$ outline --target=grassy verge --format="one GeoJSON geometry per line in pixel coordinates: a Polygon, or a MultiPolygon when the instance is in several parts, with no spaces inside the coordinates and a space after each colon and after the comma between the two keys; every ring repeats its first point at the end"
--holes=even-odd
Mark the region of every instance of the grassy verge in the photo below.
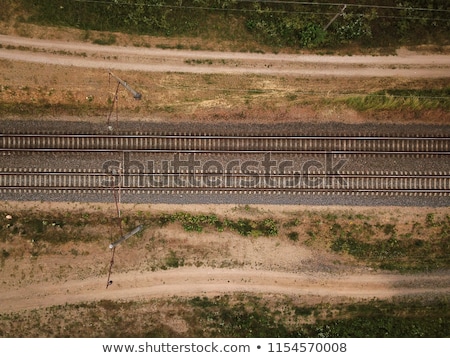
{"type": "Polygon", "coordinates": [[[394,89],[378,91],[368,95],[350,97],[338,102],[342,102],[349,107],[358,111],[401,110],[423,111],[430,110],[439,109],[447,111],[450,110],[450,87],[442,89],[405,90],[394,89]]]}
{"type": "Polygon", "coordinates": [[[448,31],[450,27],[447,10],[449,5],[443,0],[434,0],[425,12],[422,0],[411,0],[404,5],[380,7],[378,0],[368,0],[362,8],[357,1],[348,1],[345,13],[327,26],[335,14],[340,12],[341,8],[340,4],[324,3],[266,2],[262,3],[238,2],[227,0],[186,0],[181,3],[174,0],[162,0],[147,2],[137,2],[133,0],[114,1],[110,2],[100,1],[75,2],[68,0],[43,0],[38,2],[30,0],[21,0],[16,2],[6,1],[4,12],[10,16],[16,13],[21,14],[19,20],[46,25],[74,27],[87,30],[114,31],[172,37],[201,37],[213,41],[230,41],[243,43],[254,41],[277,48],[336,48],[342,46],[383,47],[395,47],[403,44],[430,43],[448,43],[448,31]]]}
{"type": "MultiPolygon", "coordinates": [[[[237,212],[232,217],[222,216],[213,213],[205,214],[195,214],[184,212],[154,214],[142,211],[122,216],[122,225],[125,232],[131,231],[137,224],[142,224],[148,230],[163,229],[168,225],[179,225],[185,232],[215,232],[219,233],[226,232],[240,236],[257,238],[262,236],[285,240],[293,246],[301,245],[333,253],[345,261],[345,257],[349,255],[356,259],[360,264],[380,269],[404,272],[426,272],[434,270],[450,268],[450,215],[440,215],[430,212],[425,216],[406,222],[399,219],[388,219],[373,215],[309,212],[300,212],[281,219],[268,214],[257,218],[249,217],[251,208],[247,207],[240,216],[237,212]]],[[[36,257],[52,250],[59,245],[67,243],[98,242],[108,242],[111,228],[117,224],[113,215],[108,219],[101,211],[72,213],[70,212],[12,212],[0,211],[0,242],[4,243],[2,261],[24,256],[22,243],[31,242],[30,254],[36,257]]],[[[159,258],[159,263],[152,270],[177,266],[185,262],[194,263],[181,248],[166,250],[165,259],[159,258]]],[[[152,236],[148,245],[154,247],[156,238],[152,236]]]]}
{"type": "Polygon", "coordinates": [[[275,337],[286,338],[305,337],[314,338],[365,337],[398,338],[449,337],[450,327],[450,310],[448,297],[433,297],[422,299],[398,298],[393,301],[373,300],[354,303],[321,303],[310,305],[301,302],[301,298],[294,298],[279,296],[268,299],[259,296],[229,295],[212,298],[203,297],[185,298],[172,298],[168,300],[155,300],[135,302],[102,300],[96,303],[56,306],[45,309],[11,314],[0,314],[0,336],[5,337],[176,337],[240,337],[275,337]]]}
{"type": "Polygon", "coordinates": [[[337,216],[332,214],[320,217],[316,217],[310,221],[308,233],[309,238],[307,243],[314,245],[325,245],[335,252],[342,254],[348,254],[360,261],[372,267],[403,272],[427,271],[450,267],[450,216],[446,216],[436,219],[433,213],[429,213],[423,218],[409,222],[381,221],[375,218],[357,214],[349,216],[337,216]]]}
{"type": "MultiPolygon", "coordinates": [[[[142,101],[136,101],[122,88],[119,93],[118,113],[122,119],[156,117],[160,115],[176,119],[181,117],[185,120],[219,119],[245,121],[267,121],[274,117],[279,121],[298,121],[299,113],[314,111],[319,115],[328,111],[352,109],[361,112],[373,113],[392,112],[398,119],[414,111],[415,120],[430,121],[429,111],[437,112],[435,120],[445,123],[450,107],[450,89],[444,79],[426,80],[408,80],[405,84],[395,78],[382,80],[372,79],[363,80],[347,79],[340,81],[340,87],[336,90],[336,82],[317,78],[277,77],[273,76],[171,73],[158,73],[152,74],[128,73],[126,79],[144,94],[142,101]],[[366,95],[370,88],[381,88],[392,87],[366,95]],[[355,93],[355,87],[360,89],[353,96],[347,93],[355,93]],[[411,90],[402,87],[413,87],[419,89],[411,90]]],[[[104,71],[89,69],[78,72],[55,66],[46,66],[44,71],[40,65],[0,61],[0,70],[4,71],[0,79],[0,117],[19,116],[26,118],[77,116],[85,120],[92,120],[94,116],[106,118],[112,107],[114,88],[104,71]]],[[[194,67],[199,60],[206,64],[211,60],[187,59],[194,67]]]]}

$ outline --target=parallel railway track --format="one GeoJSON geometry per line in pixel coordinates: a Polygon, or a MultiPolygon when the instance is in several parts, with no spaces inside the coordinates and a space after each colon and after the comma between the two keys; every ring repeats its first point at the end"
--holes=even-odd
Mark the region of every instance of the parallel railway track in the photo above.
{"type": "Polygon", "coordinates": [[[270,152],[285,153],[329,153],[392,154],[431,155],[448,155],[450,151],[450,138],[446,137],[367,136],[229,136],[176,134],[160,135],[139,134],[133,135],[66,134],[0,134],[0,151],[46,151],[103,152],[120,151],[147,152],[180,152],[225,153],[235,152],[244,153],[270,152]]]}
{"type": "MultiPolygon", "coordinates": [[[[102,168],[20,168],[0,168],[0,189],[2,193],[59,191],[66,192],[101,192],[121,189],[129,193],[151,192],[180,193],[184,192],[199,193],[225,193],[229,192],[274,193],[296,194],[303,193],[335,193],[358,194],[419,195],[450,196],[450,173],[447,167],[440,171],[370,171],[341,171],[333,172],[314,170],[304,172],[292,170],[267,172],[255,170],[251,171],[223,171],[167,172],[138,170],[127,168],[123,173],[111,172],[102,168]]],[[[0,151],[5,155],[21,155],[26,152],[41,155],[48,153],[67,153],[73,155],[88,153],[197,153],[204,156],[222,154],[227,155],[270,153],[285,157],[316,154],[361,155],[421,158],[449,156],[450,150],[450,137],[366,136],[233,136],[173,134],[131,134],[126,135],[108,134],[0,134],[0,151]]]]}
{"type": "Polygon", "coordinates": [[[369,172],[346,172],[330,174],[323,172],[300,173],[296,172],[285,174],[279,173],[268,176],[256,173],[145,173],[133,172],[121,176],[92,171],[78,172],[41,172],[29,170],[25,171],[4,171],[0,172],[1,191],[20,190],[60,190],[73,191],[88,190],[93,191],[116,190],[126,190],[130,193],[144,191],[150,192],[194,190],[198,192],[237,191],[255,191],[280,193],[325,192],[367,193],[428,194],[450,195],[450,173],[420,173],[386,172],[373,173],[369,172]]]}

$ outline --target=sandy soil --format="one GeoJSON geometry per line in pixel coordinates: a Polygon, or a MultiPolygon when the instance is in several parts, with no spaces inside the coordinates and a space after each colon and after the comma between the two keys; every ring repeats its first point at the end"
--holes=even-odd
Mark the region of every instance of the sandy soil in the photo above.
{"type": "Polygon", "coordinates": [[[409,276],[389,274],[361,274],[335,275],[311,273],[305,274],[256,270],[201,268],[188,267],[156,272],[130,272],[114,275],[114,284],[105,290],[105,280],[94,278],[83,280],[73,280],[58,284],[39,284],[4,292],[0,296],[0,313],[12,312],[27,309],[35,309],[59,305],[105,300],[138,300],[156,298],[203,296],[211,297],[224,294],[237,293],[266,294],[281,294],[289,296],[303,296],[306,303],[309,296],[330,298],[343,297],[347,299],[387,299],[397,296],[406,296],[430,294],[436,295],[450,292],[450,276],[442,274],[409,276]]]}
{"type": "Polygon", "coordinates": [[[239,292],[256,294],[265,293],[281,294],[289,296],[307,296],[340,297],[359,299],[368,299],[375,298],[384,299],[399,296],[415,295],[431,293],[436,294],[450,294],[450,277],[442,274],[409,276],[389,274],[361,274],[335,275],[315,273],[304,274],[255,270],[200,268],[185,267],[166,271],[141,273],[135,272],[114,275],[114,283],[106,290],[104,280],[93,278],[80,281],[75,280],[53,285],[43,284],[31,285],[21,289],[3,292],[0,298],[0,312],[9,312],[68,304],[96,301],[104,299],[115,300],[136,300],[154,298],[166,298],[174,296],[214,296],[239,292]]]}
{"type": "Polygon", "coordinates": [[[436,54],[424,55],[403,49],[397,52],[397,56],[333,56],[305,55],[238,53],[154,49],[130,47],[104,46],[85,43],[79,43],[33,39],[4,35],[0,35],[0,43],[4,46],[0,50],[0,57],[6,60],[89,68],[114,69],[128,71],[151,72],[218,73],[233,74],[249,74],[311,76],[364,77],[391,77],[396,76],[414,78],[450,78],[450,56],[436,54]],[[19,47],[19,50],[10,50],[10,46],[19,47]],[[205,66],[204,61],[209,62],[205,66]]]}

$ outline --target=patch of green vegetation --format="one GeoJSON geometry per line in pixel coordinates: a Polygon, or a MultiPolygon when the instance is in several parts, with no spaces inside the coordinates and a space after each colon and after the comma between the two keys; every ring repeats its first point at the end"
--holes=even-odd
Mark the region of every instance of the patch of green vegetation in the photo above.
{"type": "Polygon", "coordinates": [[[213,226],[219,229],[222,227],[222,223],[215,214],[207,215],[202,214],[198,215],[193,215],[189,213],[183,212],[179,212],[174,214],[164,214],[160,215],[158,221],[161,227],[169,223],[180,222],[185,230],[185,231],[190,232],[194,231],[198,232],[202,232],[206,225],[213,226]]]}
{"type": "Polygon", "coordinates": [[[187,59],[184,61],[186,64],[199,65],[206,64],[211,65],[213,64],[213,60],[209,59],[187,59]]]}
{"type": "Polygon", "coordinates": [[[278,225],[276,221],[270,218],[268,218],[261,220],[240,219],[234,220],[228,219],[220,220],[215,214],[207,215],[204,214],[194,215],[184,212],[180,212],[173,214],[164,214],[160,215],[158,221],[161,227],[169,223],[177,222],[181,223],[185,231],[190,232],[202,232],[205,227],[210,227],[215,229],[220,232],[227,228],[237,232],[243,236],[251,236],[255,237],[262,236],[276,236],[278,233],[278,225]]]}
{"type": "Polygon", "coordinates": [[[41,213],[36,213],[26,212],[23,216],[16,214],[14,220],[11,220],[5,227],[0,230],[0,240],[5,242],[17,236],[24,240],[30,241],[33,245],[35,254],[38,256],[42,243],[53,244],[57,245],[69,242],[91,242],[100,238],[88,232],[85,233],[82,229],[96,220],[97,224],[101,221],[96,217],[91,219],[86,214],[76,215],[68,217],[62,213],[55,214],[41,213]]]}
{"type": "Polygon", "coordinates": [[[415,271],[426,271],[450,267],[450,217],[447,216],[437,222],[429,213],[425,220],[428,226],[440,229],[429,232],[430,236],[426,242],[414,232],[414,224],[412,230],[399,236],[395,225],[390,223],[384,224],[371,225],[366,222],[349,224],[333,224],[330,230],[332,241],[330,248],[336,252],[345,252],[370,265],[384,269],[397,270],[402,272],[415,271]]]}
{"type": "Polygon", "coordinates": [[[88,31],[93,30],[109,32],[119,32],[172,37],[200,37],[211,40],[228,40],[241,43],[245,49],[250,42],[257,42],[277,49],[281,47],[302,48],[334,48],[345,45],[376,48],[428,43],[447,44],[450,27],[448,12],[435,10],[444,10],[448,7],[444,0],[434,0],[424,5],[422,0],[412,0],[396,6],[370,8],[370,5],[379,5],[379,0],[366,0],[365,7],[355,6],[350,2],[342,15],[330,24],[333,15],[340,12],[339,4],[328,3],[282,2],[237,2],[230,0],[185,0],[182,4],[177,0],[153,0],[149,2],[137,2],[133,0],[111,1],[86,1],[81,3],[68,0],[19,0],[13,5],[8,0],[2,11],[1,19],[9,19],[13,13],[21,14],[21,21],[54,26],[70,26],[88,31]],[[431,11],[423,11],[427,7],[431,11]]]}
{"type": "Polygon", "coordinates": [[[111,34],[107,36],[103,36],[99,38],[97,38],[92,41],[94,44],[103,45],[111,45],[115,44],[117,40],[115,35],[111,34]]]}
{"type": "Polygon", "coordinates": [[[304,221],[307,238],[303,243],[308,246],[321,247],[326,246],[336,253],[348,254],[354,257],[359,261],[371,267],[402,272],[418,272],[450,268],[450,220],[448,215],[439,217],[432,213],[427,214],[422,223],[416,221],[400,228],[395,223],[389,222],[380,223],[375,217],[359,214],[346,215],[342,214],[337,215],[333,213],[322,214],[310,212],[307,220],[304,221]]]}
{"type": "Polygon", "coordinates": [[[184,266],[184,260],[177,255],[175,251],[171,250],[169,251],[169,255],[166,257],[165,262],[166,267],[173,268],[177,268],[183,266],[184,266]]]}
{"type": "Polygon", "coordinates": [[[246,303],[244,298],[236,303],[230,303],[230,296],[222,296],[211,300],[205,297],[192,299],[189,303],[193,306],[195,314],[208,329],[207,335],[213,337],[231,337],[250,338],[273,337],[280,338],[288,336],[289,332],[286,326],[277,319],[275,315],[268,313],[266,305],[260,303],[258,299],[254,298],[249,299],[246,303]]]}
{"type": "Polygon", "coordinates": [[[294,232],[289,232],[287,236],[288,236],[289,240],[293,241],[295,242],[299,240],[299,234],[300,233],[292,231],[294,232]]]}
{"type": "Polygon", "coordinates": [[[237,294],[212,297],[174,298],[166,300],[142,300],[138,302],[103,300],[97,302],[59,305],[40,310],[24,311],[7,314],[0,314],[0,336],[5,337],[155,337],[175,338],[179,337],[216,338],[252,338],[265,337],[292,338],[296,337],[319,338],[448,338],[450,330],[450,310],[448,296],[425,298],[399,298],[388,301],[374,299],[360,302],[334,304],[327,302],[312,305],[303,303],[282,296],[272,297],[270,301],[258,296],[237,294]],[[184,329],[182,333],[166,323],[168,318],[183,323],[184,329]]]}
{"type": "MultiPolygon", "coordinates": [[[[255,211],[250,207],[242,207],[233,213],[234,217],[221,217],[213,213],[207,214],[196,214],[181,212],[153,214],[149,212],[137,211],[121,216],[121,223],[124,231],[131,231],[138,223],[147,228],[157,227],[161,228],[171,223],[179,225],[187,232],[234,232],[244,237],[279,237],[294,243],[299,242],[303,245],[332,251],[337,254],[351,255],[361,263],[371,267],[404,272],[416,272],[450,268],[450,216],[430,212],[420,220],[406,224],[399,221],[382,221],[376,216],[372,217],[356,213],[349,214],[334,212],[327,213],[311,212],[288,215],[285,219],[276,219],[261,211],[255,211]]],[[[0,213],[0,242],[9,243],[17,239],[32,242],[32,255],[37,256],[48,251],[50,244],[58,245],[70,242],[90,242],[107,239],[102,226],[111,228],[118,224],[113,217],[107,218],[99,212],[92,211],[88,212],[66,213],[24,211],[12,213],[12,218],[6,220],[7,213],[0,213]]],[[[183,264],[183,258],[169,252],[167,260],[161,259],[161,265],[167,267],[175,267],[183,264]]],[[[4,245],[3,263],[7,254],[17,255],[4,245]]],[[[137,240],[143,236],[142,232],[136,235],[137,240]]],[[[76,256],[81,252],[71,251],[72,255],[76,256]]]]}
{"type": "Polygon", "coordinates": [[[82,101],[75,101],[72,103],[53,103],[47,100],[41,99],[38,103],[28,102],[4,102],[0,101],[0,115],[10,115],[14,114],[16,115],[42,117],[46,115],[55,116],[64,114],[77,116],[96,115],[102,112],[105,112],[109,109],[105,106],[96,104],[92,104],[92,101],[80,102],[82,101]]]}
{"type": "Polygon", "coordinates": [[[390,90],[379,91],[372,94],[362,96],[350,97],[339,101],[354,109],[359,111],[382,110],[408,110],[419,111],[435,109],[450,110],[450,87],[442,89],[403,90],[398,90],[394,89],[390,90]]]}

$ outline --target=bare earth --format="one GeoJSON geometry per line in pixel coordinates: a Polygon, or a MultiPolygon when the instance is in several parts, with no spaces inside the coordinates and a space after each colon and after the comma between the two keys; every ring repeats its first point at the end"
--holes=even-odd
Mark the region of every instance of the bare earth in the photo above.
{"type": "MultiPolygon", "coordinates": [[[[450,293],[450,276],[445,273],[425,275],[401,275],[376,272],[349,264],[337,272],[326,272],[317,268],[328,263],[334,258],[326,254],[321,256],[304,246],[299,246],[293,251],[291,242],[282,238],[250,240],[228,234],[219,235],[212,233],[193,236],[178,229],[171,228],[152,233],[165,239],[173,246],[191,245],[192,237],[198,241],[197,251],[212,245],[216,251],[204,253],[212,267],[190,266],[164,271],[151,272],[148,267],[135,265],[145,263],[145,258],[139,256],[139,251],[120,248],[113,278],[115,283],[107,289],[105,272],[110,254],[106,242],[99,246],[87,248],[89,255],[74,258],[65,256],[73,247],[61,247],[62,255],[50,256],[34,263],[27,258],[20,259],[13,265],[6,264],[2,269],[2,281],[0,285],[0,313],[45,307],[62,304],[109,299],[139,299],[153,297],[212,295],[236,292],[267,293],[310,296],[364,298],[387,298],[399,295],[434,293],[450,293]],[[221,259],[221,250],[227,251],[230,262],[239,261],[242,265],[227,268],[213,267],[212,262],[221,259]],[[134,262],[131,269],[126,267],[130,262],[134,262]],[[67,270],[62,274],[61,266],[67,270]],[[83,272],[88,266],[92,270],[83,272]]],[[[340,78],[380,78],[380,82],[395,79],[450,79],[450,55],[422,54],[403,49],[395,56],[325,56],[307,55],[231,53],[109,46],[108,47],[73,41],[37,39],[0,35],[0,60],[15,64],[27,63],[62,66],[65,71],[76,75],[78,68],[129,71],[152,73],[249,74],[310,77],[327,79],[340,78]]],[[[425,215],[428,209],[406,208],[384,208],[385,215],[425,215]]],[[[228,206],[212,207],[190,206],[183,209],[192,212],[214,212],[231,215],[233,209],[228,206]]],[[[291,207],[269,207],[258,209],[276,216],[292,210],[311,210],[311,208],[291,207]]],[[[26,204],[1,202],[2,211],[30,205],[37,209],[45,209],[51,204],[26,204]]],[[[113,205],[102,207],[106,215],[113,215],[114,209],[113,205]]],[[[62,209],[82,208],[81,204],[67,203],[62,209]]],[[[150,210],[176,210],[180,208],[154,206],[150,210]]],[[[55,87],[62,84],[57,79],[52,78],[55,87]]],[[[353,207],[336,209],[352,211],[353,207]]],[[[448,208],[438,210],[448,213],[448,208]]],[[[143,241],[151,239],[145,235],[143,241]]],[[[5,72],[4,77],[13,75],[5,72]]],[[[357,121],[361,118],[351,117],[357,121]]]]}
{"type": "Polygon", "coordinates": [[[396,76],[414,78],[448,78],[450,70],[450,56],[434,54],[430,55],[423,55],[403,49],[395,56],[330,56],[308,55],[232,53],[199,51],[169,50],[129,47],[103,46],[85,43],[77,43],[52,40],[52,41],[0,35],[0,42],[4,48],[0,49],[0,58],[17,61],[89,68],[114,69],[126,71],[153,72],[221,73],[230,74],[244,74],[314,76],[371,77],[391,77],[396,76]],[[203,60],[215,60],[212,64],[207,65],[201,64],[195,66],[188,63],[188,59],[203,60]],[[19,50],[7,50],[8,46],[23,47],[19,50]],[[35,51],[31,54],[23,48],[35,51]]]}
{"type": "Polygon", "coordinates": [[[239,292],[255,294],[280,294],[291,296],[315,297],[320,296],[328,300],[334,297],[341,297],[357,299],[386,299],[398,296],[425,294],[450,294],[450,279],[442,274],[430,275],[419,275],[411,277],[391,274],[363,274],[335,275],[311,273],[306,274],[255,270],[200,268],[187,267],[164,271],[143,273],[135,272],[114,275],[114,284],[106,290],[104,280],[93,278],[50,285],[46,284],[32,285],[22,289],[3,292],[0,298],[0,312],[9,312],[68,304],[96,301],[104,299],[115,300],[137,300],[153,298],[167,298],[175,296],[214,296],[239,292]]]}
{"type": "Polygon", "coordinates": [[[51,285],[45,284],[31,285],[19,290],[4,291],[0,297],[0,312],[4,313],[30,309],[103,300],[137,300],[155,298],[206,296],[211,297],[219,295],[235,293],[268,294],[280,294],[290,296],[303,296],[306,303],[309,296],[322,297],[326,300],[338,297],[358,299],[387,299],[397,296],[432,294],[450,294],[450,277],[441,274],[408,276],[389,274],[366,274],[332,275],[312,273],[303,274],[256,270],[197,268],[188,267],[149,273],[128,272],[124,274],[114,275],[114,284],[105,290],[105,281],[98,278],[71,281],[51,285]]]}

